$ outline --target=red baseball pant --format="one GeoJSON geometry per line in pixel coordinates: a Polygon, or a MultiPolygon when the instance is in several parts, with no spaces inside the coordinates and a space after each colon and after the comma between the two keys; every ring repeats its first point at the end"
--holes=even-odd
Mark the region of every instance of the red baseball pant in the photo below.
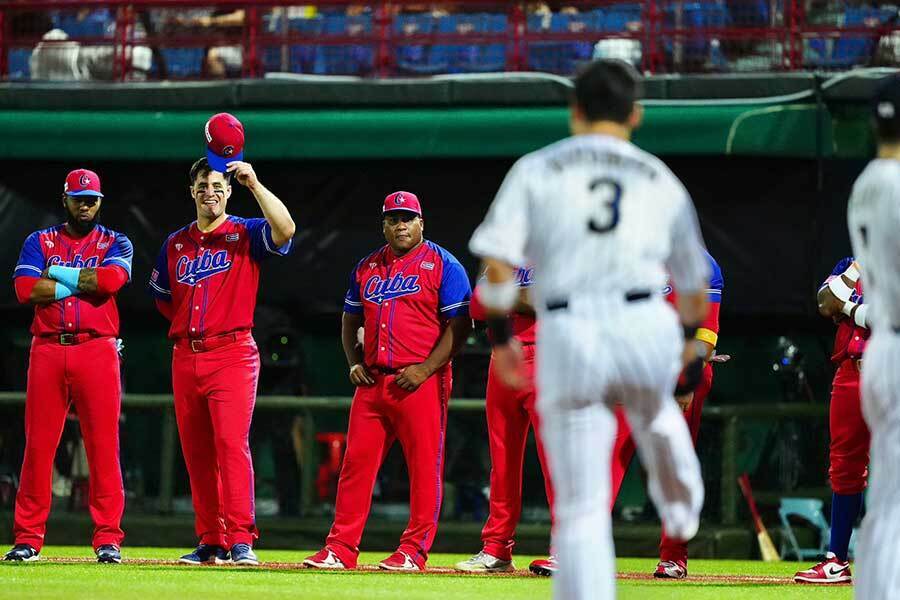
{"type": "Polygon", "coordinates": [[[410,478],[410,517],[406,530],[402,533],[398,550],[407,553],[419,566],[424,566],[436,534],[442,501],[447,409],[452,382],[451,371],[448,365],[429,378],[414,392],[405,391],[395,384],[393,374],[372,374],[375,384],[356,388],[350,413],[345,454],[338,484],[334,522],[325,544],[349,569],[356,567],[362,533],[370,511],[373,491],[377,473],[388,451],[395,440],[401,444],[410,478]]]}
{"type": "Polygon", "coordinates": [[[14,532],[15,544],[29,544],[39,551],[44,543],[47,519],[50,511],[53,462],[70,405],[74,404],[83,437],[89,469],[89,511],[95,526],[93,536],[93,549],[109,544],[120,546],[125,534],[120,527],[125,501],[119,458],[119,421],[121,402],[120,364],[115,339],[111,337],[99,337],[74,345],[63,346],[51,338],[33,338],[27,377],[25,420],[26,445],[15,509],[14,532]]]}
{"type": "Polygon", "coordinates": [[[849,359],[842,362],[836,372],[833,381],[829,416],[831,438],[829,475],[833,491],[838,494],[849,495],[862,492],[866,486],[869,460],[870,432],[862,414],[860,395],[860,374],[855,360],[849,359]]]}
{"type": "Polygon", "coordinates": [[[172,362],[174,404],[181,445],[190,481],[195,518],[195,531],[201,543],[228,547],[239,543],[252,544],[258,536],[255,519],[254,476],[249,443],[249,432],[256,395],[260,364],[258,350],[250,332],[240,332],[236,342],[204,352],[194,352],[187,346],[176,344],[172,362]]]}
{"type": "Polygon", "coordinates": [[[535,406],[536,397],[534,384],[535,368],[535,345],[525,345],[523,349],[524,363],[528,385],[518,391],[507,387],[495,376],[493,359],[489,367],[486,400],[486,411],[491,461],[490,490],[490,513],[482,532],[483,548],[485,552],[502,560],[511,560],[515,531],[521,516],[523,464],[528,431],[530,427],[534,428],[539,461],[544,475],[545,489],[552,516],[553,494],[548,465],[539,431],[540,422],[535,406]]]}
{"type": "MultiPolygon", "coordinates": [[[[635,452],[635,444],[631,435],[631,428],[626,418],[625,411],[621,406],[617,406],[615,412],[618,428],[613,450],[611,471],[612,481],[610,510],[614,505],[623,481],[635,452]]],[[[711,389],[713,377],[713,368],[708,362],[704,369],[702,378],[694,393],[693,400],[684,414],[695,447],[698,437],[703,404],[711,389]]],[[[687,543],[679,540],[673,540],[667,537],[663,530],[660,542],[660,561],[688,561],[687,543]]]]}

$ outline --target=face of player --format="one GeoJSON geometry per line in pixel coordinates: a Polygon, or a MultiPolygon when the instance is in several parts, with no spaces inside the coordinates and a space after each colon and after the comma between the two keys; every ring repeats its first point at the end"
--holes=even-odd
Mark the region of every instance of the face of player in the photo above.
{"type": "Polygon", "coordinates": [[[392,211],[384,216],[383,223],[383,230],[386,240],[395,254],[399,256],[404,254],[421,243],[423,238],[424,223],[420,215],[407,211],[392,211]]]}
{"type": "Polygon", "coordinates": [[[66,211],[67,224],[72,231],[79,235],[85,235],[91,231],[97,223],[99,218],[99,212],[102,201],[101,198],[94,196],[71,196],[63,193],[63,204],[66,211]]]}
{"type": "Polygon", "coordinates": [[[231,186],[222,173],[217,171],[211,171],[207,173],[199,173],[190,189],[196,205],[198,220],[208,222],[214,221],[225,213],[227,203],[232,191],[231,186]]]}

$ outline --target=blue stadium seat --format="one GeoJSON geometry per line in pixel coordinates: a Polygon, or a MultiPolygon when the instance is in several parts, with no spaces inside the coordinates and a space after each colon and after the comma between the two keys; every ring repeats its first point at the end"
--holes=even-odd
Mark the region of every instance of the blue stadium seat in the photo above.
{"type": "MultiPolygon", "coordinates": [[[[685,30],[723,28],[731,24],[731,18],[727,6],[720,1],[687,2],[681,5],[681,19],[680,28],[685,30]]],[[[725,68],[727,62],[718,44],[711,44],[712,35],[706,34],[688,34],[683,39],[683,59],[695,64],[700,63],[720,69],[725,68]]],[[[668,5],[664,16],[666,28],[675,28],[678,23],[676,11],[677,7],[673,5],[668,5]]],[[[667,37],[663,45],[667,54],[673,54],[674,41],[671,37],[667,37]]]]}
{"type": "MultiPolygon", "coordinates": [[[[437,44],[432,50],[432,63],[437,64],[448,64],[448,72],[455,73],[503,71],[506,64],[505,43],[479,44],[455,43],[457,44],[437,44]]],[[[438,22],[438,33],[443,35],[460,33],[483,34],[503,34],[507,28],[506,15],[493,15],[486,13],[451,15],[440,18],[438,22]]]]}
{"type": "Polygon", "coordinates": [[[641,21],[642,13],[642,6],[638,3],[629,3],[627,4],[614,4],[609,6],[606,10],[598,9],[595,11],[595,27],[599,30],[609,32],[626,32],[628,22],[641,21]]]}
{"type": "Polygon", "coordinates": [[[8,80],[20,81],[30,79],[30,64],[29,62],[32,50],[27,48],[10,48],[8,54],[8,80]]]}
{"type": "MultiPolygon", "coordinates": [[[[317,74],[350,75],[364,75],[371,72],[374,68],[374,49],[372,44],[340,44],[338,45],[321,45],[317,46],[313,72],[317,74]]],[[[330,36],[344,36],[351,35],[370,36],[372,32],[372,19],[370,15],[362,15],[349,17],[343,14],[329,14],[324,16],[322,30],[323,38],[330,36]]]]}
{"type": "MultiPolygon", "coordinates": [[[[835,42],[831,58],[827,66],[834,67],[847,67],[869,63],[875,49],[876,37],[863,34],[844,34],[835,42]]],[[[856,7],[848,6],[845,11],[843,27],[864,27],[871,21],[883,22],[884,12],[878,9],[869,7],[856,7]]]]}
{"type": "Polygon", "coordinates": [[[90,11],[83,19],[78,19],[78,15],[73,11],[62,11],[53,15],[53,27],[64,30],[70,38],[90,38],[111,37],[115,30],[115,19],[108,8],[90,11]]]}
{"type": "MultiPolygon", "coordinates": [[[[572,74],[580,63],[590,60],[593,52],[594,39],[583,41],[545,42],[533,42],[529,45],[528,58],[529,68],[536,70],[564,74],[572,74]]],[[[578,14],[566,14],[556,13],[551,16],[548,30],[553,33],[588,33],[601,30],[605,17],[602,12],[592,11],[578,14]]]]}
{"type": "MultiPolygon", "coordinates": [[[[317,54],[317,46],[313,43],[305,43],[303,44],[291,44],[289,52],[289,68],[292,73],[312,73],[315,69],[317,54]]],[[[305,36],[316,37],[322,34],[323,28],[323,17],[314,17],[312,18],[298,18],[290,20],[288,26],[290,32],[305,36]]]]}
{"type": "MultiPolygon", "coordinates": [[[[199,77],[202,73],[205,54],[204,48],[164,48],[160,50],[166,64],[168,78],[175,79],[199,77]]],[[[155,64],[152,71],[156,71],[156,66],[155,64]]]]}
{"type": "MultiPolygon", "coordinates": [[[[446,72],[449,66],[446,61],[442,63],[434,59],[431,45],[422,43],[397,45],[395,61],[401,71],[416,74],[432,74],[446,72]]],[[[417,35],[430,35],[436,31],[436,22],[433,16],[429,14],[399,14],[394,21],[394,35],[396,40],[402,40],[404,36],[417,35]]]]}

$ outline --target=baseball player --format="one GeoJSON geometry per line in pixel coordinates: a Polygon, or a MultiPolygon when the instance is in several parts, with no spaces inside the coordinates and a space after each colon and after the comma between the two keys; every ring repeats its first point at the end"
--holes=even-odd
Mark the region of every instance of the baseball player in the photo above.
{"type": "Polygon", "coordinates": [[[870,433],[863,416],[860,397],[860,369],[863,353],[869,337],[869,330],[867,322],[868,306],[864,304],[861,269],[851,256],[840,260],[818,291],[817,300],[820,315],[835,320],[838,326],[832,359],[836,367],[832,388],[829,412],[830,446],[830,460],[829,477],[832,489],[831,537],[825,560],[808,569],[796,573],[794,579],[797,583],[838,583],[852,581],[848,553],[853,526],[861,512],[869,462],[870,433]]]}
{"type": "Polygon", "coordinates": [[[617,424],[611,406],[623,402],[649,477],[649,489],[670,537],[687,541],[697,532],[704,487],[687,426],[672,398],[673,388],[682,394],[694,388],[702,375],[702,352],[692,341],[707,311],[706,293],[710,272],[691,199],[686,190],[662,162],[628,142],[641,119],[639,74],[623,61],[600,60],[587,65],[576,78],[570,121],[573,136],[522,158],[511,169],[485,219],[471,238],[470,248],[487,266],[486,278],[479,284],[480,300],[487,310],[494,344],[494,363],[498,376],[509,385],[524,385],[521,348],[512,338],[507,313],[516,300],[515,266],[534,265],[536,276],[532,291],[538,318],[537,405],[554,488],[555,524],[552,541],[561,566],[554,580],[554,596],[562,600],[615,597],[614,560],[609,509],[610,457],[617,424]],[[682,324],[660,294],[668,273],[679,292],[678,309],[682,324]]]}
{"type": "Polygon", "coordinates": [[[421,204],[413,193],[398,191],[386,196],[383,206],[383,231],[387,244],[361,260],[351,274],[342,317],[342,344],[350,367],[349,378],[356,388],[349,418],[346,450],[338,483],[334,522],[322,550],[302,561],[309,568],[343,569],[356,567],[362,533],[370,510],[372,494],[379,466],[395,440],[400,441],[410,478],[410,518],[396,552],[378,564],[380,568],[392,571],[423,571],[437,528],[442,498],[447,406],[452,383],[450,362],[471,331],[472,323],[468,312],[471,290],[467,275],[456,258],[440,246],[424,239],[421,204]],[[357,330],[364,328],[363,348],[357,345],[357,330]]]}
{"type": "Polygon", "coordinates": [[[94,523],[93,547],[100,563],[121,563],[120,547],[124,534],[120,526],[125,500],[119,460],[119,422],[121,398],[120,364],[116,337],[119,332],[119,317],[115,295],[130,280],[133,249],[128,237],[97,224],[103,197],[99,176],[91,170],[78,169],[67,174],[62,199],[66,223],[32,233],[25,241],[14,274],[15,292],[20,303],[34,305],[33,334],[27,380],[25,419],[26,447],[15,507],[14,526],[15,545],[4,557],[10,561],[37,561],[43,544],[50,507],[53,462],[70,405],[74,405],[79,418],[89,467],[89,500],[91,517],[94,523]]]}
{"type": "MultiPolygon", "coordinates": [[[[516,270],[515,281],[520,291],[511,315],[513,337],[522,346],[526,385],[520,389],[510,388],[498,379],[492,358],[489,368],[486,397],[486,413],[491,461],[489,516],[482,532],[483,549],[468,560],[457,563],[456,569],[466,572],[509,572],[515,569],[512,562],[515,531],[521,513],[523,460],[529,427],[534,429],[539,461],[544,475],[545,489],[552,516],[553,493],[543,445],[539,433],[539,418],[535,408],[534,365],[536,333],[536,322],[534,309],[529,300],[527,291],[534,281],[534,268],[524,267],[516,270]]],[[[547,559],[534,560],[529,567],[532,572],[542,575],[550,575],[556,570],[555,559],[552,555],[547,559]]],[[[486,320],[487,314],[475,293],[470,309],[471,315],[478,320],[486,320]]]]}
{"type": "Polygon", "coordinates": [[[900,507],[897,490],[900,461],[900,385],[897,366],[900,362],[900,260],[900,238],[896,235],[900,227],[900,113],[900,78],[896,75],[884,80],[874,98],[872,115],[877,146],[877,158],[868,165],[855,183],[848,206],[848,221],[854,256],[864,270],[867,303],[856,307],[851,317],[856,324],[864,323],[871,331],[862,372],[862,401],[863,415],[871,433],[870,467],[871,472],[867,501],[867,513],[863,523],[857,555],[856,598],[870,600],[885,600],[900,597],[900,581],[896,574],[896,558],[900,550],[900,507]]]}
{"type": "MultiPolygon", "coordinates": [[[[698,386],[693,392],[676,398],[683,412],[695,447],[698,437],[703,404],[711,389],[713,374],[711,360],[714,356],[719,333],[719,315],[724,284],[720,267],[713,257],[706,253],[712,275],[706,292],[709,308],[706,318],[698,329],[695,338],[702,345],[704,361],[703,375],[698,386]]],[[[612,490],[610,507],[614,505],[623,481],[635,452],[635,445],[623,407],[618,406],[615,411],[617,422],[617,433],[612,455],[612,490]]],[[[687,577],[688,554],[686,541],[670,539],[663,531],[660,543],[660,560],[654,572],[654,577],[680,579],[687,577]]],[[[677,293],[670,284],[663,289],[667,302],[677,307],[677,293]]]]}
{"type": "Polygon", "coordinates": [[[286,205],[260,182],[251,164],[242,161],[243,129],[232,115],[215,115],[206,126],[212,140],[208,156],[195,162],[190,171],[190,191],[196,206],[198,220],[170,235],[162,247],[148,285],[161,313],[172,322],[167,336],[174,341],[172,372],[175,411],[182,450],[190,480],[195,519],[195,531],[200,543],[194,552],[182,556],[180,562],[191,564],[224,562],[229,558],[236,565],[258,565],[258,560],[251,547],[258,534],[255,523],[253,470],[249,444],[249,431],[255,400],[260,363],[257,346],[251,334],[261,263],[267,257],[288,255],[295,226],[286,205]],[[252,192],[265,218],[242,219],[226,213],[233,178],[252,192]]]}

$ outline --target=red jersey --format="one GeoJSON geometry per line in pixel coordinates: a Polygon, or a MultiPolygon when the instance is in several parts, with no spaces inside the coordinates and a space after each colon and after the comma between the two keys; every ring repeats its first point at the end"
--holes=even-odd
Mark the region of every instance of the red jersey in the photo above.
{"type": "MultiPolygon", "coordinates": [[[[520,343],[527,345],[535,343],[537,330],[535,315],[529,315],[512,312],[510,317],[513,335],[520,343]]],[[[534,267],[518,268],[515,277],[516,284],[521,288],[527,288],[531,286],[534,280],[534,267]]],[[[487,316],[486,310],[480,302],[477,287],[471,302],[470,313],[474,319],[482,321],[486,320],[487,316]]]]}
{"type": "Polygon", "coordinates": [[[464,269],[454,256],[433,242],[426,241],[400,258],[386,245],[360,261],[351,274],[349,288],[344,301],[344,312],[364,316],[364,352],[366,366],[395,369],[421,363],[430,355],[443,333],[448,319],[468,315],[471,287],[464,269]]]}
{"type": "MultiPolygon", "coordinates": [[[[857,326],[852,318],[844,317],[838,323],[838,327],[835,337],[835,343],[831,360],[837,364],[848,358],[856,360],[861,358],[865,349],[870,333],[869,329],[857,326]]],[[[831,280],[845,272],[854,261],[854,257],[846,257],[837,263],[831,274],[827,277],[820,288],[828,284],[831,280]]],[[[856,286],[849,301],[860,304],[864,303],[862,280],[856,282],[856,286]]]]}
{"type": "Polygon", "coordinates": [[[149,292],[158,299],[172,303],[172,320],[168,335],[170,339],[211,337],[252,328],[259,280],[259,263],[269,256],[284,256],[290,252],[291,240],[279,248],[272,239],[271,225],[263,218],[246,219],[229,215],[226,220],[212,232],[202,233],[195,222],[171,234],[162,247],[149,282],[149,292]]]}
{"type": "MultiPolygon", "coordinates": [[[[715,259],[707,251],[706,255],[709,261],[711,275],[708,287],[706,291],[708,303],[708,309],[707,316],[698,328],[696,339],[709,343],[713,348],[717,345],[719,329],[719,319],[722,296],[724,289],[724,280],[720,267],[715,259]]],[[[666,301],[673,306],[677,306],[677,292],[670,284],[664,290],[666,301]]]]}
{"type": "MultiPolygon", "coordinates": [[[[25,241],[17,264],[14,271],[14,278],[23,277],[39,278],[46,267],[55,265],[77,268],[92,268],[114,266],[124,270],[130,281],[133,251],[132,245],[126,236],[99,225],[83,238],[71,237],[64,224],[52,227],[32,233],[25,241]]],[[[115,296],[93,296],[85,294],[75,295],[43,305],[35,305],[31,333],[36,336],[46,336],[67,333],[88,333],[99,336],[116,336],[119,332],[119,317],[115,296]]]]}

